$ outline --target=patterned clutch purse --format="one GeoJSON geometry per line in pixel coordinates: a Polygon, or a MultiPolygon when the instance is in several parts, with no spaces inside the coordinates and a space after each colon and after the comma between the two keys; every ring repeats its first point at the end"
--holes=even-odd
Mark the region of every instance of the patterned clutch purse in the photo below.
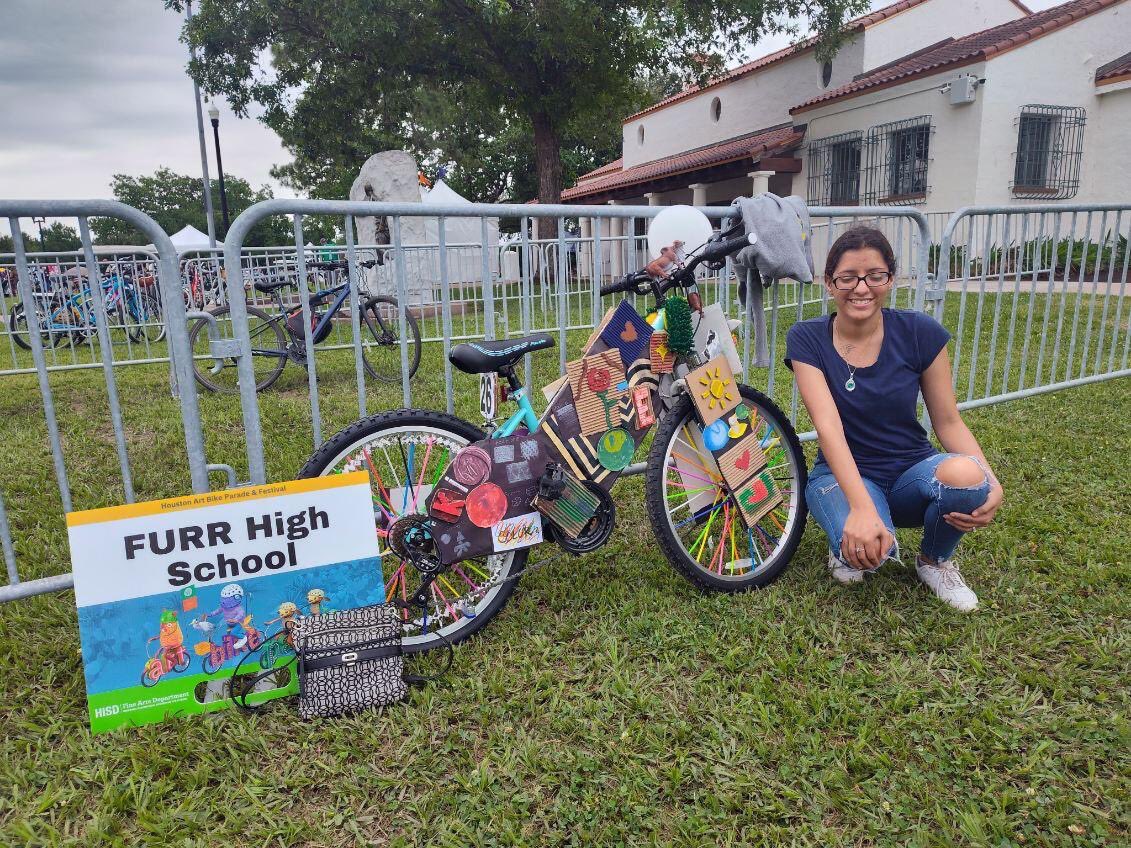
{"type": "Polygon", "coordinates": [[[407,697],[408,687],[403,672],[401,619],[397,608],[390,603],[303,617],[295,623],[294,641],[298,659],[299,713],[302,718],[329,717],[395,703],[407,697]]]}

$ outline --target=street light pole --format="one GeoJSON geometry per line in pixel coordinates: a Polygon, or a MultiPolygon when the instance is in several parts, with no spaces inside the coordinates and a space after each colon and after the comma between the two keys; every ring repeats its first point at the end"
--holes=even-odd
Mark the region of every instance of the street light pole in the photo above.
{"type": "Polygon", "coordinates": [[[45,217],[33,217],[31,221],[37,225],[39,234],[39,250],[43,251],[47,250],[44,244],[43,225],[46,221],[45,217]]]}
{"type": "Polygon", "coordinates": [[[229,228],[229,216],[222,163],[218,130],[219,120],[219,110],[213,103],[208,110],[211,124],[213,128],[221,202],[224,232],[225,238],[229,228]]]}
{"type": "MultiPolygon", "coordinates": [[[[215,249],[216,245],[214,217],[211,194],[211,189],[208,169],[205,134],[199,89],[195,79],[193,79],[193,87],[196,113],[203,180],[203,189],[206,220],[210,248],[215,249]]],[[[186,21],[192,20],[191,0],[186,5],[186,21]]],[[[192,59],[196,58],[195,49],[190,49],[190,55],[192,59]]]]}

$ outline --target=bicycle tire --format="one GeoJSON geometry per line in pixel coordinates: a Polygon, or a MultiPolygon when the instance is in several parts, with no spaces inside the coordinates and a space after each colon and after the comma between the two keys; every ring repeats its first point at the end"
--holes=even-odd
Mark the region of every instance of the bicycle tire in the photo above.
{"type": "MultiPolygon", "coordinates": [[[[263,391],[275,383],[284,370],[287,361],[285,336],[278,322],[261,309],[248,304],[246,308],[250,327],[251,318],[255,318],[262,322],[257,329],[251,328],[256,335],[252,337],[252,347],[274,350],[279,354],[268,357],[253,355],[253,363],[270,359],[273,363],[272,367],[256,378],[256,392],[263,391]],[[270,347],[257,341],[260,330],[269,326],[273,330],[275,345],[270,347]]],[[[224,361],[223,369],[229,369],[233,379],[230,385],[217,382],[211,372],[215,359],[196,357],[207,356],[209,349],[208,320],[201,318],[193,325],[190,335],[190,345],[193,351],[193,367],[197,382],[210,391],[222,393],[237,393],[239,389],[238,380],[235,376],[236,363],[234,359],[224,361]]],[[[221,323],[230,314],[230,306],[220,306],[209,311],[221,323]]]]}
{"type": "MultiPolygon", "coordinates": [[[[382,382],[400,384],[402,371],[399,347],[399,337],[396,332],[399,321],[399,305],[395,298],[384,296],[376,296],[368,299],[363,306],[362,357],[366,372],[373,378],[382,382]],[[375,353],[367,355],[366,350],[383,349],[390,354],[388,366],[384,365],[385,356],[378,359],[375,353]],[[372,339],[367,343],[365,334],[366,328],[372,339]]],[[[407,332],[406,338],[408,351],[408,378],[412,379],[418,369],[421,357],[421,340],[419,326],[415,317],[406,310],[405,317],[407,332]]]]}
{"type": "Polygon", "coordinates": [[[808,473],[799,439],[785,414],[767,397],[751,387],[740,385],[742,400],[751,411],[750,420],[765,425],[765,441],[770,441],[775,433],[780,434],[781,464],[775,451],[766,468],[784,470],[773,475],[786,495],[785,522],[779,523],[776,509],[749,531],[744,559],[739,559],[734,531],[730,537],[730,549],[735,558],[725,563],[728,574],[723,573],[727,546],[724,522],[717,549],[709,525],[722,509],[727,516],[734,507],[733,527],[740,527],[737,503],[726,485],[701,477],[717,490],[712,494],[686,497],[687,505],[668,506],[676,494],[669,495],[666,484],[671,476],[675,489],[686,487],[687,478],[681,475],[672,459],[675,444],[683,437],[683,443],[699,453],[699,471],[714,477],[717,465],[709,452],[700,451],[692,445],[696,436],[682,429],[687,425],[698,426],[690,397],[684,394],[660,422],[648,457],[645,479],[646,504],[653,531],[667,559],[677,571],[700,589],[732,593],[765,587],[778,578],[790,562],[800,542],[807,514],[803,493],[808,473]],[[709,498],[708,513],[698,512],[676,525],[672,513],[695,505],[694,497],[709,498]],[[678,529],[693,524],[688,534],[697,532],[698,556],[693,556],[678,529]],[[709,541],[713,555],[706,568],[700,562],[709,541]],[[769,525],[768,516],[782,532],[775,540],[773,529],[763,529],[762,521],[769,525]],[[717,572],[711,567],[719,550],[717,572]],[[745,574],[734,573],[745,567],[745,574]],[[789,486],[782,485],[788,477],[789,486]]]}
{"type": "MultiPolygon", "coordinates": [[[[23,303],[16,303],[9,312],[9,329],[14,342],[20,347],[26,350],[32,350],[28,336],[28,326],[23,303]]],[[[50,335],[48,331],[41,329],[40,334],[42,346],[47,347],[51,342],[50,335]]],[[[44,316],[37,311],[37,315],[41,328],[45,321],[44,316]]]]}
{"type": "MultiPolygon", "coordinates": [[[[354,459],[367,448],[380,445],[381,436],[390,437],[396,433],[415,434],[420,441],[404,441],[399,444],[423,444],[431,434],[450,437],[451,446],[442,457],[437,457],[436,470],[442,464],[446,467],[446,457],[463,445],[484,439],[486,435],[479,428],[455,416],[429,410],[407,409],[378,413],[359,420],[330,438],[304,464],[298,476],[302,478],[321,476],[352,469],[357,464],[367,465],[371,478],[378,476],[375,498],[388,497],[389,488],[385,487],[379,474],[381,457],[374,463],[371,452],[365,455],[364,464],[354,459]]],[[[515,579],[498,584],[474,603],[474,616],[470,617],[454,608],[446,601],[438,619],[452,618],[450,622],[440,626],[439,633],[453,644],[464,641],[481,631],[503,608],[519,581],[515,579]]],[[[492,567],[497,569],[490,577],[515,578],[524,570],[529,548],[486,557],[487,572],[475,565],[475,572],[488,573],[492,567]]],[[[422,636],[410,631],[415,621],[405,623],[404,650],[409,653],[423,652],[445,645],[434,629],[422,636]]],[[[465,562],[455,564],[440,575],[445,578],[450,577],[458,586],[457,572],[468,585],[475,585],[458,566],[465,566],[470,573],[473,568],[465,562]]],[[[387,549],[382,556],[382,571],[387,582],[397,556],[387,549]]],[[[424,479],[432,449],[430,445],[420,470],[420,479],[424,479]]],[[[379,537],[386,518],[380,514],[384,508],[376,511],[379,537]]],[[[474,592],[465,590],[466,595],[453,597],[458,607],[465,597],[471,597],[474,592]]],[[[407,572],[402,584],[413,590],[418,584],[407,578],[407,572]]],[[[384,458],[389,459],[388,446],[382,446],[384,458]]],[[[395,593],[398,585],[394,575],[391,591],[395,593]]],[[[407,507],[397,518],[407,514],[407,507]]],[[[390,592],[388,581],[385,593],[390,592]]]]}

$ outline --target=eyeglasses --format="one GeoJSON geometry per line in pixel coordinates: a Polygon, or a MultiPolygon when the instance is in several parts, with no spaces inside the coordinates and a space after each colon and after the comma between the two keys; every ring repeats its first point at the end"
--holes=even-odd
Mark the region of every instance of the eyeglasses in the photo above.
{"type": "Polygon", "coordinates": [[[877,287],[885,285],[892,280],[893,274],[889,271],[870,271],[865,275],[845,274],[833,278],[833,283],[836,288],[842,290],[850,290],[855,289],[860,281],[864,281],[868,287],[877,287]]]}

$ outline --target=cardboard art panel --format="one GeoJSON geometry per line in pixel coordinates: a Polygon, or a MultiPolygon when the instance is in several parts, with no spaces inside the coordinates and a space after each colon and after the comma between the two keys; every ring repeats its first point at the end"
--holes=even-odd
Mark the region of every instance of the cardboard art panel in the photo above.
{"type": "Polygon", "coordinates": [[[782,502],[783,496],[777,488],[774,479],[768,470],[764,470],[735,491],[735,496],[748,527],[752,527],[765,515],[782,502]]]}
{"type": "Polygon", "coordinates": [[[768,461],[755,433],[748,431],[743,437],[731,441],[716,457],[721,474],[730,488],[736,491],[749,479],[763,468],[768,461]]]}
{"type": "Polygon", "coordinates": [[[530,514],[534,512],[533,501],[538,491],[538,482],[551,458],[544,439],[521,432],[510,437],[482,440],[459,449],[425,501],[425,509],[431,517],[442,523],[435,524],[435,543],[442,562],[448,563],[529,546],[541,542],[541,526],[536,530],[528,526],[530,514]]]}
{"type": "Polygon", "coordinates": [[[568,472],[563,472],[564,489],[558,498],[548,499],[537,496],[533,502],[537,509],[572,538],[577,538],[586,525],[596,513],[599,503],[597,497],[579,480],[568,472]]]}
{"type": "Polygon", "coordinates": [[[742,364],[730,328],[729,322],[720,305],[716,303],[708,305],[699,315],[694,316],[694,327],[693,348],[702,360],[711,360],[721,355],[726,357],[732,373],[737,375],[742,373],[742,364]]]}
{"type": "Polygon", "coordinates": [[[709,447],[715,450],[707,436],[707,428],[739,405],[741,396],[731,368],[726,356],[720,355],[689,373],[687,378],[687,386],[694,405],[705,427],[704,435],[709,447]]]}
{"type": "Polygon", "coordinates": [[[656,375],[673,372],[676,356],[668,347],[668,333],[663,331],[653,332],[649,340],[650,370],[656,375]]]}
{"type": "Polygon", "coordinates": [[[653,332],[651,326],[641,317],[627,300],[623,300],[614,310],[599,334],[600,339],[611,349],[619,350],[623,366],[627,372],[631,365],[648,351],[650,338],[653,332]]]}
{"type": "Polygon", "coordinates": [[[585,356],[566,364],[568,381],[581,427],[582,436],[602,433],[618,424],[619,419],[614,413],[628,389],[625,371],[618,350],[607,350],[600,353],[585,356]]]}

